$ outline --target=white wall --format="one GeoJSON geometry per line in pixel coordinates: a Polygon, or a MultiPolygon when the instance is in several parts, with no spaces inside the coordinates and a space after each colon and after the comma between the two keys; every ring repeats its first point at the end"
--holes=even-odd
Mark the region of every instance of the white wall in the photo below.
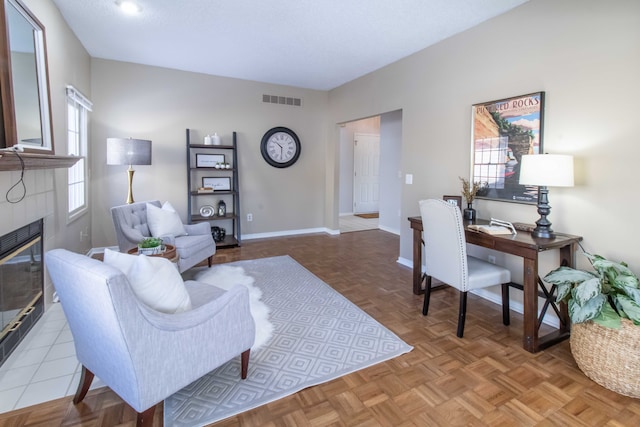
{"type": "Polygon", "coordinates": [[[94,104],[92,138],[93,193],[100,196],[93,199],[93,246],[107,246],[116,244],[109,208],[125,203],[127,189],[126,166],[106,166],[106,146],[107,137],[131,137],[152,140],[152,165],[135,167],[133,195],[136,201],[155,199],[170,201],[186,222],[187,214],[186,153],[185,128],[196,130],[194,138],[199,142],[206,134],[217,132],[224,141],[230,141],[232,132],[236,130],[238,137],[242,222],[242,235],[313,230],[324,227],[325,165],[325,142],[327,138],[327,92],[301,89],[100,59],[92,59],[92,100],[94,104]],[[260,153],[260,141],[265,132],[276,126],[290,127],[300,137],[302,148],[298,162],[289,168],[280,169],[267,165],[260,153]],[[302,107],[263,103],[262,94],[302,98],[302,107]],[[253,213],[253,222],[246,222],[247,213],[253,213]]]}
{"type": "MultiPolygon", "coordinates": [[[[551,219],[555,230],[584,236],[585,250],[628,261],[634,271],[640,272],[640,263],[630,225],[634,224],[640,204],[633,175],[640,152],[636,127],[637,101],[640,97],[640,2],[629,0],[611,2],[568,0],[533,0],[504,14],[391,65],[332,90],[329,97],[331,122],[342,123],[352,117],[362,117],[399,109],[403,111],[402,172],[414,174],[414,185],[403,185],[402,204],[401,258],[411,261],[412,241],[407,217],[418,215],[418,200],[429,197],[440,198],[444,194],[458,194],[460,190],[459,176],[470,176],[470,111],[471,104],[539,91],[546,91],[544,146],[546,152],[574,154],[578,171],[575,188],[552,188],[550,192],[551,219]]],[[[479,200],[475,206],[480,217],[495,217],[530,223],[538,218],[535,206],[501,202],[479,200]]],[[[521,264],[519,259],[507,259],[500,254],[497,261],[512,266],[515,281],[521,280],[521,264]]],[[[542,273],[558,254],[543,255],[542,273]]],[[[579,256],[580,267],[588,267],[583,257],[579,256]]]]}
{"type": "Polygon", "coordinates": [[[400,231],[405,222],[401,220],[401,196],[403,180],[401,164],[402,142],[402,111],[395,111],[382,114],[380,120],[380,138],[381,144],[380,161],[380,195],[379,228],[400,235],[400,231]]]}

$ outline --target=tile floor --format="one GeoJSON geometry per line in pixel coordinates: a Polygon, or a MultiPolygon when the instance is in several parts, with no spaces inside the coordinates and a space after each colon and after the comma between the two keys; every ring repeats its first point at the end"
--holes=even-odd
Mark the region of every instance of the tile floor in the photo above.
{"type": "MultiPolygon", "coordinates": [[[[43,315],[21,343],[0,368],[0,413],[17,409],[75,394],[80,377],[80,365],[76,358],[72,337],[63,312],[59,303],[54,303],[43,315]]],[[[96,377],[92,384],[91,389],[106,386],[96,377]]]]}
{"type": "Polygon", "coordinates": [[[339,217],[339,228],[341,233],[374,229],[377,229],[379,226],[379,218],[373,218],[369,219],[353,216],[355,215],[345,215],[339,217]]]}

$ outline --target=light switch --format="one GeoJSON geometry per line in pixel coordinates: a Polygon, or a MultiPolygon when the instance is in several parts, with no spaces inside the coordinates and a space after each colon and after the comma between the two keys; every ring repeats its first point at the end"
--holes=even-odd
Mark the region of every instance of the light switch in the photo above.
{"type": "Polygon", "coordinates": [[[413,175],[411,174],[406,174],[405,177],[405,183],[410,185],[411,184],[413,183],[413,175]]]}

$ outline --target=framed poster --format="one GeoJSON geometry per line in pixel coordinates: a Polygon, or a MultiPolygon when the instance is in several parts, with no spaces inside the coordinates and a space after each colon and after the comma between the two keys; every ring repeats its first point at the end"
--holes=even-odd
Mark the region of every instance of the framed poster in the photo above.
{"type": "Polygon", "coordinates": [[[225,163],[225,158],[224,154],[210,154],[196,153],[196,167],[201,168],[207,167],[211,168],[216,166],[217,163],[225,163]]]}
{"type": "Polygon", "coordinates": [[[522,155],[542,153],[543,120],[544,116],[544,91],[520,96],[472,105],[472,151],[471,180],[482,184],[482,190],[477,194],[477,198],[524,203],[537,203],[537,187],[519,185],[519,172],[522,155]]]}
{"type": "Polygon", "coordinates": [[[214,191],[231,191],[231,181],[230,177],[202,177],[202,187],[208,187],[213,188],[214,191]]]}

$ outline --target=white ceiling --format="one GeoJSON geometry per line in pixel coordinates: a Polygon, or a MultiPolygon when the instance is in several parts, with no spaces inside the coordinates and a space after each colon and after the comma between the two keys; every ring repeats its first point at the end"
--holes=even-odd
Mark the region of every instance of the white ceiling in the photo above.
{"type": "Polygon", "coordinates": [[[329,90],[389,64],[515,7],[529,0],[137,0],[143,11],[135,16],[127,16],[120,12],[114,0],[53,0],[72,29],[92,57],[116,60],[270,83],[322,90],[329,90]]]}

